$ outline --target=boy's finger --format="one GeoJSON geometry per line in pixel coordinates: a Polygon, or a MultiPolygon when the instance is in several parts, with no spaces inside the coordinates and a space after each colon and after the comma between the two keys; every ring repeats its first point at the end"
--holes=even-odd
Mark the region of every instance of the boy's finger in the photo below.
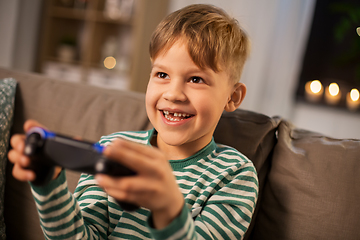
{"type": "Polygon", "coordinates": [[[149,179],[142,178],[134,176],[132,177],[126,177],[116,178],[101,174],[97,174],[96,179],[101,187],[110,195],[116,199],[120,200],[124,200],[132,202],[136,202],[138,200],[139,196],[146,193],[153,192],[153,185],[155,184],[150,184],[149,179]]]}
{"type": "Polygon", "coordinates": [[[17,164],[23,168],[25,168],[29,167],[31,162],[29,158],[26,156],[14,150],[10,150],[8,153],[8,158],[11,163],[16,164],[17,164]]]}
{"type": "Polygon", "coordinates": [[[154,164],[155,162],[152,160],[156,159],[156,152],[150,156],[148,155],[149,149],[155,151],[148,146],[139,144],[136,144],[134,148],[133,144],[132,146],[125,141],[124,140],[120,141],[117,141],[112,144],[106,148],[104,154],[111,159],[115,160],[119,162],[125,166],[139,173],[142,172],[153,172],[154,164]]]}
{"type": "Polygon", "coordinates": [[[96,174],[95,178],[100,186],[109,189],[117,189],[126,192],[145,192],[147,188],[148,189],[151,189],[154,184],[151,184],[151,180],[147,178],[137,176],[121,177],[115,177],[109,176],[105,174],[96,174]]]}
{"type": "Polygon", "coordinates": [[[25,137],[26,139],[25,135],[16,134],[12,136],[10,140],[10,144],[12,148],[20,152],[23,152],[25,144],[25,137]]]}
{"type": "Polygon", "coordinates": [[[129,150],[135,151],[146,157],[151,158],[155,157],[154,156],[154,151],[156,151],[158,149],[147,145],[146,145],[130,141],[120,138],[113,141],[113,144],[126,149],[129,150]]]}
{"type": "Polygon", "coordinates": [[[22,168],[19,164],[15,164],[13,168],[13,176],[17,179],[21,181],[31,181],[35,180],[35,173],[33,171],[22,168]]]}
{"type": "Polygon", "coordinates": [[[10,162],[14,164],[20,161],[20,153],[12,149],[10,150],[9,150],[8,154],[8,158],[10,162]]]}
{"type": "Polygon", "coordinates": [[[45,129],[47,128],[35,120],[27,120],[24,124],[24,131],[26,132],[32,128],[34,127],[38,127],[45,128],[45,129]]]}

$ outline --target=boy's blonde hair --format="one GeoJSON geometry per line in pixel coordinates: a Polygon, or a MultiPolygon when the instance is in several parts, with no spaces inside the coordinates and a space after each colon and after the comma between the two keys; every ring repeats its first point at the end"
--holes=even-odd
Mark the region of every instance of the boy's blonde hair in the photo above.
{"type": "Polygon", "coordinates": [[[154,61],[159,54],[165,52],[170,49],[175,42],[180,39],[186,42],[190,56],[194,62],[199,68],[203,69],[207,67],[216,72],[227,71],[229,78],[235,82],[239,82],[243,67],[248,56],[250,47],[250,42],[246,34],[240,27],[236,19],[232,18],[220,8],[211,5],[201,4],[194,4],[183,8],[168,15],[157,27],[152,36],[149,49],[151,61],[154,61]]]}

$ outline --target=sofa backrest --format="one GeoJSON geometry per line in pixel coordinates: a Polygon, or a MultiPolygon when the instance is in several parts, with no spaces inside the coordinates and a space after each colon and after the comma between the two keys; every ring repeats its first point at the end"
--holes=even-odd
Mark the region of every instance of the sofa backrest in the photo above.
{"type": "Polygon", "coordinates": [[[13,132],[23,132],[22,125],[26,119],[34,119],[56,132],[73,136],[80,136],[87,140],[96,141],[104,134],[108,134],[116,131],[127,130],[137,130],[149,128],[149,122],[146,115],[144,98],[144,94],[125,91],[119,91],[100,88],[84,84],[77,84],[51,79],[41,75],[1,69],[0,74],[0,79],[2,76],[11,76],[18,81],[18,85],[15,102],[15,114],[13,132]]]}

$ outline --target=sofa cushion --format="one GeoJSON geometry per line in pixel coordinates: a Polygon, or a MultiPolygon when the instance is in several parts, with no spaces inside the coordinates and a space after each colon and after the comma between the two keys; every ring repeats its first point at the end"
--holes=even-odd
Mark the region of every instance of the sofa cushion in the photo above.
{"type": "Polygon", "coordinates": [[[233,147],[247,156],[254,164],[258,174],[259,182],[259,189],[260,189],[257,203],[251,224],[245,236],[245,240],[251,235],[253,226],[256,219],[259,205],[261,205],[262,198],[262,190],[265,184],[270,165],[271,156],[273,148],[276,143],[276,133],[278,125],[281,119],[277,117],[271,118],[265,115],[241,109],[238,109],[233,112],[224,112],[219,122],[214,134],[215,142],[225,144],[233,147]]]}
{"type": "Polygon", "coordinates": [[[4,197],[6,173],[7,151],[9,146],[10,130],[12,123],[14,103],[14,99],[16,86],[16,80],[9,78],[4,79],[0,80],[0,239],[5,239],[5,235],[4,210],[4,197]]]}
{"type": "Polygon", "coordinates": [[[268,176],[268,181],[263,190],[263,202],[258,214],[256,225],[253,231],[255,239],[285,239],[289,240],[306,239],[359,239],[360,233],[359,225],[360,221],[360,191],[358,185],[360,181],[360,140],[348,139],[334,139],[312,132],[296,129],[288,122],[283,121],[279,126],[278,141],[274,151],[271,170],[268,176]]]}

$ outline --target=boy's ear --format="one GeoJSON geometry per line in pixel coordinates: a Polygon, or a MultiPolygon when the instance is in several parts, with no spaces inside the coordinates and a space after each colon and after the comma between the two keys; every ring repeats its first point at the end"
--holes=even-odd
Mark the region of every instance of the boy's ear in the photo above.
{"type": "Polygon", "coordinates": [[[228,101],[224,109],[226,110],[224,111],[230,112],[235,111],[241,104],[246,94],[246,85],[242,83],[236,83],[234,87],[233,91],[229,97],[228,101]]]}

